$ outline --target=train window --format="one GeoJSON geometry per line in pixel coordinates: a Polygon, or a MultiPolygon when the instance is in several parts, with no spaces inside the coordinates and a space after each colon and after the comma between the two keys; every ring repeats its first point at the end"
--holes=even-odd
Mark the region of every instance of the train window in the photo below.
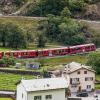
{"type": "Polygon", "coordinates": [[[63,48],[61,51],[60,49],[60,53],[65,52],[65,50],[63,48]]]}
{"type": "Polygon", "coordinates": [[[57,53],[61,53],[63,51],[61,50],[57,50],[57,53]]]}
{"type": "Polygon", "coordinates": [[[96,47],[92,46],[90,47],[93,49],[96,47]]]}
{"type": "Polygon", "coordinates": [[[65,52],[64,48],[62,51],[63,52],[65,52]]]}
{"type": "Polygon", "coordinates": [[[25,55],[27,55],[27,52],[22,53],[25,55]]]}
{"type": "Polygon", "coordinates": [[[29,55],[29,52],[25,52],[22,54],[26,55],[29,55]]]}
{"type": "Polygon", "coordinates": [[[90,46],[88,46],[84,48],[89,49],[90,49],[90,46]]]}
{"type": "Polygon", "coordinates": [[[17,55],[17,52],[14,52],[13,55],[17,55]]]}
{"type": "Polygon", "coordinates": [[[76,50],[80,50],[80,47],[77,47],[76,50]]]}

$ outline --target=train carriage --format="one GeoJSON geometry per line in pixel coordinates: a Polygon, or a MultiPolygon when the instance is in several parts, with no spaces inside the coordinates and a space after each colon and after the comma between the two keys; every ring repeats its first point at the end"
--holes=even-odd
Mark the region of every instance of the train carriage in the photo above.
{"type": "Polygon", "coordinates": [[[97,50],[96,49],[96,48],[95,44],[94,44],[90,43],[92,44],[87,44],[72,46],[68,47],[56,48],[49,49],[37,50],[24,50],[12,51],[8,51],[4,53],[2,51],[0,54],[0,60],[3,56],[4,55],[5,55],[9,57],[9,56],[13,56],[17,58],[29,58],[44,57],[49,57],[58,56],[67,55],[81,53],[85,53],[93,51],[97,50]]]}

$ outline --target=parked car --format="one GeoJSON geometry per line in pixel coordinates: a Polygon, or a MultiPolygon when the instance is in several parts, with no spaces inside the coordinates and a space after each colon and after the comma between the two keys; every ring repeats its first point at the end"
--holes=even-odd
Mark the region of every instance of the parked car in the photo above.
{"type": "Polygon", "coordinates": [[[86,92],[81,92],[76,95],[78,97],[88,97],[88,93],[86,92]]]}

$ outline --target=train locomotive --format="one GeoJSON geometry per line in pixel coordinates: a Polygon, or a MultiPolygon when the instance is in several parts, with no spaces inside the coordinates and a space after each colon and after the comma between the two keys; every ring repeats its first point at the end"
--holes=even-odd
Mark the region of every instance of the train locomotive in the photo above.
{"type": "Polygon", "coordinates": [[[51,57],[58,56],[69,55],[76,54],[87,53],[93,51],[97,50],[96,49],[96,48],[95,44],[91,43],[92,44],[85,44],[73,46],[66,47],[56,48],[47,49],[39,50],[18,50],[14,51],[0,52],[0,58],[1,60],[4,55],[9,56],[7,57],[13,56],[17,58],[30,58],[45,57],[51,57]]]}

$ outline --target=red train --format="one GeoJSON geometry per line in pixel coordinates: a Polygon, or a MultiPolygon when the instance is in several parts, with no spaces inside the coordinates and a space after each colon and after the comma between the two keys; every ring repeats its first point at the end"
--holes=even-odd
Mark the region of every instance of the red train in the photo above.
{"type": "Polygon", "coordinates": [[[96,50],[96,48],[95,44],[90,43],[92,44],[87,44],[72,46],[68,47],[56,48],[49,49],[37,50],[22,50],[18,51],[20,50],[16,51],[12,51],[4,52],[0,52],[0,58],[1,58],[5,55],[9,57],[10,56],[12,55],[17,58],[29,58],[44,57],[49,57],[56,56],[67,55],[80,53],[84,53],[94,51],[96,50]]]}

